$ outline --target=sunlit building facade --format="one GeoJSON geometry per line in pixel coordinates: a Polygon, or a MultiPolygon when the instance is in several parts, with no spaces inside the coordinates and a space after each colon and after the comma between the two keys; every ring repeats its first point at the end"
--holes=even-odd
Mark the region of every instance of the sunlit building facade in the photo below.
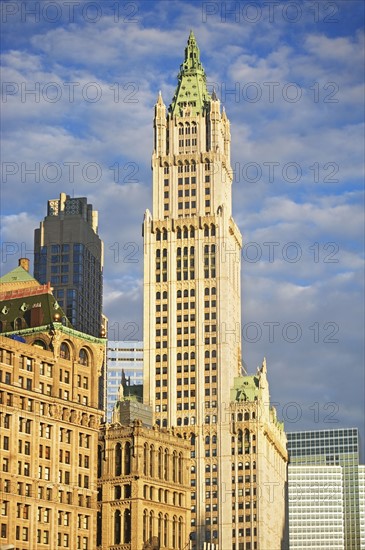
{"type": "Polygon", "coordinates": [[[100,431],[98,451],[98,491],[99,497],[97,550],[148,550],[181,550],[188,549],[190,545],[190,442],[180,437],[171,429],[152,427],[152,409],[138,401],[118,397],[113,412],[112,423],[104,425],[100,431]]]}
{"type": "MultiPolygon", "coordinates": [[[[163,428],[174,428],[191,441],[192,472],[192,548],[201,549],[205,543],[223,549],[245,550],[259,548],[258,527],[254,536],[252,524],[235,529],[236,513],[232,514],[232,472],[235,465],[234,442],[238,436],[232,421],[231,391],[242,372],[241,355],[241,329],[240,254],[242,241],[240,232],[232,216],[232,171],[230,163],[230,123],[215,93],[209,94],[197,44],[194,35],[190,33],[183,63],[178,76],[178,85],[171,104],[167,110],[160,93],[155,107],[154,128],[154,148],[152,157],[153,195],[152,212],[146,211],[143,225],[144,245],[144,403],[152,407],[157,424],[163,428]]],[[[283,508],[278,515],[277,526],[270,518],[271,540],[264,550],[278,550],[277,541],[283,538],[283,508]]],[[[280,439],[274,459],[286,466],[285,437],[282,431],[272,432],[280,439]]],[[[284,491],[285,467],[279,467],[275,479],[284,491]]],[[[249,438],[256,437],[254,423],[248,426],[249,438]]],[[[285,506],[282,498],[278,507],[285,506]]]]}
{"type": "Polygon", "coordinates": [[[49,284],[41,285],[28,274],[28,261],[22,260],[18,268],[1,278],[0,311],[1,330],[0,353],[0,457],[1,462],[0,481],[1,514],[0,519],[0,545],[18,550],[51,549],[94,550],[96,537],[97,491],[97,446],[100,421],[103,414],[98,407],[99,380],[105,359],[105,340],[73,330],[53,294],[49,284]]]}

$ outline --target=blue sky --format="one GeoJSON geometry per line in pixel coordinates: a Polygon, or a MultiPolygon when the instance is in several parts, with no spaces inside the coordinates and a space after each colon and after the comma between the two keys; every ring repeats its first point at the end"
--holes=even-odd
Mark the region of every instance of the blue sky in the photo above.
{"type": "Polygon", "coordinates": [[[142,339],[142,248],[141,225],[145,208],[151,208],[151,159],[153,108],[160,89],[166,104],[171,101],[190,28],[195,32],[210,89],[214,88],[232,124],[233,212],[245,240],[242,255],[242,356],[251,373],[267,357],[272,401],[276,401],[279,417],[284,418],[287,430],[359,426],[363,433],[364,399],[363,179],[364,147],[363,77],[364,3],[357,1],[314,2],[95,2],[91,1],[2,2],[2,258],[1,267],[3,274],[17,265],[17,257],[26,254],[32,259],[33,232],[46,213],[47,199],[58,198],[60,191],[86,197],[99,210],[99,232],[105,243],[105,309],[113,337],[142,339]]]}

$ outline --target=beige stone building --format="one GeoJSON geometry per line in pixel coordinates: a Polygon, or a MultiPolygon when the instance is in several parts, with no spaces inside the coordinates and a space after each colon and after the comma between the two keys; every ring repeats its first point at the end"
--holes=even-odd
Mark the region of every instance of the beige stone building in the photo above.
{"type": "Polygon", "coordinates": [[[98,537],[97,546],[99,550],[181,550],[189,548],[190,522],[190,442],[178,436],[173,429],[162,429],[151,426],[152,414],[150,407],[129,399],[118,402],[113,417],[113,423],[102,427],[99,437],[99,504],[98,537]]]}
{"type": "MultiPolygon", "coordinates": [[[[248,531],[236,526],[236,507],[232,508],[232,470],[236,460],[232,453],[232,415],[231,390],[242,373],[241,358],[241,319],[240,260],[242,237],[232,215],[232,171],[230,163],[230,123],[215,93],[209,94],[196,40],[191,31],[178,77],[178,86],[168,110],[159,94],[155,108],[152,164],[153,178],[153,211],[146,210],[143,227],[144,247],[144,402],[153,408],[157,424],[162,427],[174,427],[190,439],[192,460],[192,547],[200,550],[205,544],[220,550],[245,549],[278,550],[277,542],[282,534],[283,502],[281,498],[275,536],[273,520],[263,520],[248,531]],[[254,535],[254,529],[267,529],[267,534],[254,535]],[[268,541],[268,546],[260,545],[260,540],[268,541]]],[[[284,492],[286,453],[282,451],[284,438],[282,431],[272,428],[270,434],[279,438],[274,451],[268,446],[268,455],[261,454],[262,469],[274,474],[273,483],[279,483],[284,492]]],[[[265,429],[263,423],[258,423],[256,437],[265,429]]],[[[267,513],[262,506],[261,518],[267,513]]],[[[269,436],[262,432],[265,441],[269,436]]]]}
{"type": "Polygon", "coordinates": [[[0,311],[1,333],[0,342],[0,495],[1,505],[0,547],[9,545],[16,550],[48,549],[94,550],[96,537],[97,491],[97,446],[99,425],[102,413],[98,408],[98,384],[105,353],[105,339],[89,336],[72,329],[55,299],[49,285],[41,285],[29,275],[27,262],[22,261],[19,267],[1,278],[0,311]]]}
{"type": "Polygon", "coordinates": [[[275,409],[270,406],[269,388],[267,379],[266,360],[254,376],[236,377],[231,393],[231,402],[230,406],[232,442],[231,446],[232,462],[232,550],[279,549],[287,550],[287,539],[285,509],[285,499],[287,462],[286,439],[283,423],[277,420],[275,409]]]}

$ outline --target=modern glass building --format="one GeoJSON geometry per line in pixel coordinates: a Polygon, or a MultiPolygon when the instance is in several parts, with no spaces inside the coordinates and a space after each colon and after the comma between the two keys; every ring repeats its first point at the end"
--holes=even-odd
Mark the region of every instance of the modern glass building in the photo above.
{"type": "Polygon", "coordinates": [[[365,550],[365,465],[360,465],[358,469],[359,475],[359,503],[360,525],[360,549],[365,550]]]}
{"type": "Polygon", "coordinates": [[[288,508],[290,536],[290,550],[308,549],[313,550],[344,550],[344,507],[342,466],[304,466],[288,465],[288,488],[289,504],[288,508]]]}
{"type": "Polygon", "coordinates": [[[113,407],[117,400],[118,394],[118,389],[121,383],[132,386],[143,384],[143,341],[109,341],[107,349],[107,420],[110,421],[113,407]]]}
{"type": "Polygon", "coordinates": [[[61,193],[60,198],[48,201],[47,217],[41,222],[39,228],[35,230],[34,243],[35,258],[34,263],[34,276],[40,283],[44,284],[50,281],[53,288],[53,293],[74,328],[80,331],[97,337],[101,336],[102,315],[103,244],[98,234],[98,214],[88,202],[86,197],[77,198],[61,193]]]}
{"type": "MultiPolygon", "coordinates": [[[[324,531],[336,515],[338,519],[339,509],[332,510],[331,490],[336,503],[339,489],[336,479],[340,471],[342,476],[344,521],[344,550],[358,550],[360,546],[360,510],[359,487],[359,436],[357,428],[340,428],[326,430],[295,432],[287,433],[289,458],[289,475],[288,490],[289,512],[289,535],[290,549],[317,548],[313,543],[296,542],[298,533],[307,522],[309,512],[313,521],[315,521],[315,510],[309,501],[306,507],[298,507],[298,501],[296,493],[298,489],[293,480],[299,480],[302,489],[308,481],[311,471],[309,467],[313,467],[312,473],[313,477],[312,482],[327,495],[327,508],[324,503],[319,512],[322,516],[322,523],[324,531]],[[323,479],[320,475],[320,471],[314,467],[323,467],[323,479]],[[326,484],[326,479],[330,480],[330,485],[326,484]],[[300,519],[300,509],[302,514],[300,519]]],[[[317,547],[320,548],[335,548],[335,546],[329,545],[317,547]]],[[[314,533],[314,522],[310,528],[314,533]]]]}

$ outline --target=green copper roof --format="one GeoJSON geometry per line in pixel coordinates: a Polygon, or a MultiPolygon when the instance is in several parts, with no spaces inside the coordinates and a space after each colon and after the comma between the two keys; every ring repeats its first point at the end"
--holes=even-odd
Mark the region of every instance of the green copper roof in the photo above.
{"type": "Polygon", "coordinates": [[[243,376],[235,377],[234,382],[234,386],[231,390],[231,401],[241,402],[244,401],[252,402],[258,399],[259,395],[259,377],[256,375],[247,375],[243,376]]]}
{"type": "Polygon", "coordinates": [[[180,67],[180,71],[178,75],[178,85],[176,91],[169,109],[170,113],[181,116],[184,114],[184,109],[190,110],[190,116],[194,116],[198,114],[202,114],[204,110],[210,100],[210,96],[206,86],[206,75],[200,60],[200,52],[193,32],[191,30],[187,45],[185,49],[185,59],[180,67]]]}
{"type": "Polygon", "coordinates": [[[25,295],[18,297],[11,296],[3,298],[0,302],[0,316],[1,328],[0,332],[5,333],[20,333],[23,329],[26,330],[54,323],[56,313],[59,319],[65,318],[65,322],[69,328],[73,327],[66,317],[64,312],[57,302],[53,294],[46,292],[39,294],[32,295],[31,290],[27,296],[25,288],[25,295]]]}
{"type": "Polygon", "coordinates": [[[29,272],[22,267],[20,266],[19,266],[14,269],[0,278],[0,284],[2,283],[19,282],[27,282],[32,281],[37,282],[38,286],[39,284],[34,277],[31,276],[29,272]]]}

